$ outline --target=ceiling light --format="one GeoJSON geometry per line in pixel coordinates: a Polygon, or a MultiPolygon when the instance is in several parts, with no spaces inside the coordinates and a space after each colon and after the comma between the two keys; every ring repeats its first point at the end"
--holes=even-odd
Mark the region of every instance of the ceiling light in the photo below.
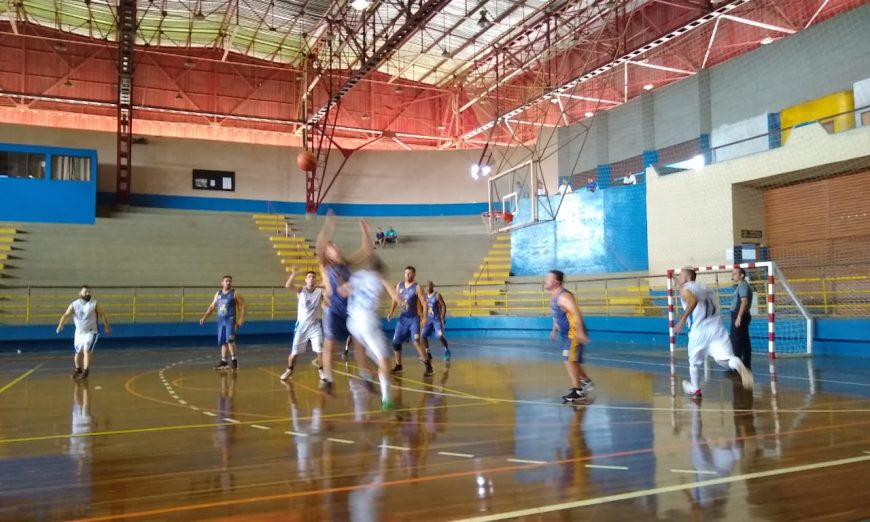
{"type": "Polygon", "coordinates": [[[183,97],[181,93],[180,92],[176,94],[175,99],[179,101],[183,99],[183,97]]]}
{"type": "Polygon", "coordinates": [[[481,169],[481,175],[485,177],[489,175],[491,171],[492,170],[490,165],[484,165],[481,169]]]}
{"type": "Polygon", "coordinates": [[[591,117],[595,114],[591,111],[586,111],[584,114],[584,116],[588,118],[589,117],[591,117]]]}
{"type": "Polygon", "coordinates": [[[64,86],[69,87],[70,87],[74,84],[73,83],[69,78],[67,78],[64,83],[64,86]]]}
{"type": "Polygon", "coordinates": [[[398,94],[403,94],[404,92],[404,87],[402,86],[396,86],[394,90],[395,93],[398,94]]]}
{"type": "Polygon", "coordinates": [[[559,101],[558,97],[554,97],[550,99],[550,102],[553,104],[558,104],[559,102],[559,101]]]}
{"type": "Polygon", "coordinates": [[[476,180],[478,179],[478,175],[480,170],[480,166],[477,164],[472,164],[470,169],[471,177],[476,180]]]}
{"type": "Polygon", "coordinates": [[[195,65],[194,61],[189,57],[185,60],[184,65],[185,67],[189,68],[193,68],[195,65]]]}
{"type": "Polygon", "coordinates": [[[483,28],[487,28],[490,24],[489,20],[487,18],[488,14],[489,14],[487,10],[483,9],[480,14],[480,17],[477,23],[478,27],[483,28]]]}
{"type": "Polygon", "coordinates": [[[57,51],[62,52],[67,50],[67,46],[66,46],[65,42],[61,41],[55,43],[53,47],[57,51]]]}
{"type": "Polygon", "coordinates": [[[194,19],[200,21],[205,20],[205,16],[202,12],[200,8],[194,15],[194,19]]]}
{"type": "Polygon", "coordinates": [[[645,84],[643,87],[644,90],[649,91],[653,89],[654,87],[654,85],[652,84],[645,84]]]}
{"type": "Polygon", "coordinates": [[[438,130],[445,130],[446,128],[447,127],[443,124],[439,124],[437,127],[438,130]]]}
{"type": "Polygon", "coordinates": [[[775,40],[771,37],[769,36],[765,36],[759,43],[762,45],[767,45],[773,42],[775,40]]]}
{"type": "Polygon", "coordinates": [[[370,117],[368,113],[365,113],[361,115],[361,119],[364,120],[369,120],[370,117]]]}
{"type": "Polygon", "coordinates": [[[441,53],[442,58],[443,57],[448,57],[448,59],[451,55],[450,51],[446,49],[443,49],[441,53]]]}
{"type": "Polygon", "coordinates": [[[368,8],[371,3],[369,0],[352,0],[350,5],[353,9],[358,11],[362,11],[368,8]]]}

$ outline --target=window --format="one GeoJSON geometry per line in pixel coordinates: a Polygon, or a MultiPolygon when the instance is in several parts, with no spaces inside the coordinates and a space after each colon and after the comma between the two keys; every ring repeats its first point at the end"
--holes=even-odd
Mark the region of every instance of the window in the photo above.
{"type": "Polygon", "coordinates": [[[52,179],[63,181],[91,181],[91,159],[87,157],[63,156],[57,155],[52,157],[52,179]]]}
{"type": "Polygon", "coordinates": [[[37,179],[43,179],[45,176],[45,155],[40,153],[12,152],[0,151],[0,177],[7,177],[37,179]]]}

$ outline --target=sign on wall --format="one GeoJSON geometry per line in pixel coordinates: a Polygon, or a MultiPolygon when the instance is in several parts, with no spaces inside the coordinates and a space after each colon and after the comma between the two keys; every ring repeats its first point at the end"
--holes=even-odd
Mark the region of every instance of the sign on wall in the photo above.
{"type": "Polygon", "coordinates": [[[235,172],[193,169],[192,189],[196,190],[235,191],[235,172]]]}

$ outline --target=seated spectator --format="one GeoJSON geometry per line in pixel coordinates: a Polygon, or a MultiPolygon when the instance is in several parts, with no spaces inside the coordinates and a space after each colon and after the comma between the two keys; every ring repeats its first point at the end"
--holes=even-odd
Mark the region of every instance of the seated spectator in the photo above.
{"type": "Polygon", "coordinates": [[[564,179],[562,183],[559,188],[559,194],[569,194],[573,193],[573,190],[570,184],[568,179],[564,179]]]}
{"type": "Polygon", "coordinates": [[[635,176],[633,173],[627,174],[629,175],[623,177],[623,185],[636,185],[637,181],[635,176]]]}
{"type": "Polygon", "coordinates": [[[375,243],[375,247],[379,247],[384,248],[386,240],[385,234],[382,228],[378,227],[376,234],[375,243]]]}
{"type": "Polygon", "coordinates": [[[537,189],[537,195],[540,196],[544,197],[549,196],[545,187],[541,185],[539,185],[537,189]]]}
{"type": "Polygon", "coordinates": [[[586,190],[590,192],[595,192],[599,187],[597,183],[594,179],[590,178],[587,178],[586,190]]]}
{"type": "Polygon", "coordinates": [[[385,234],[385,242],[388,243],[398,244],[398,237],[397,233],[392,226],[388,228],[385,234]]]}

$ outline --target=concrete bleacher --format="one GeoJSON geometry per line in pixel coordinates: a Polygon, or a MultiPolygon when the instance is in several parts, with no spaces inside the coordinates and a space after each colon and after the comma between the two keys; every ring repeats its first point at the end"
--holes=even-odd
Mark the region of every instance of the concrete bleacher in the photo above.
{"type": "Polygon", "coordinates": [[[217,286],[222,275],[231,273],[237,286],[282,286],[285,276],[268,243],[263,242],[247,213],[189,211],[142,208],[132,208],[127,211],[111,213],[106,217],[98,217],[94,226],[35,223],[16,224],[19,231],[14,250],[10,252],[3,284],[10,286],[74,286],[80,284],[102,286],[217,286]]]}

